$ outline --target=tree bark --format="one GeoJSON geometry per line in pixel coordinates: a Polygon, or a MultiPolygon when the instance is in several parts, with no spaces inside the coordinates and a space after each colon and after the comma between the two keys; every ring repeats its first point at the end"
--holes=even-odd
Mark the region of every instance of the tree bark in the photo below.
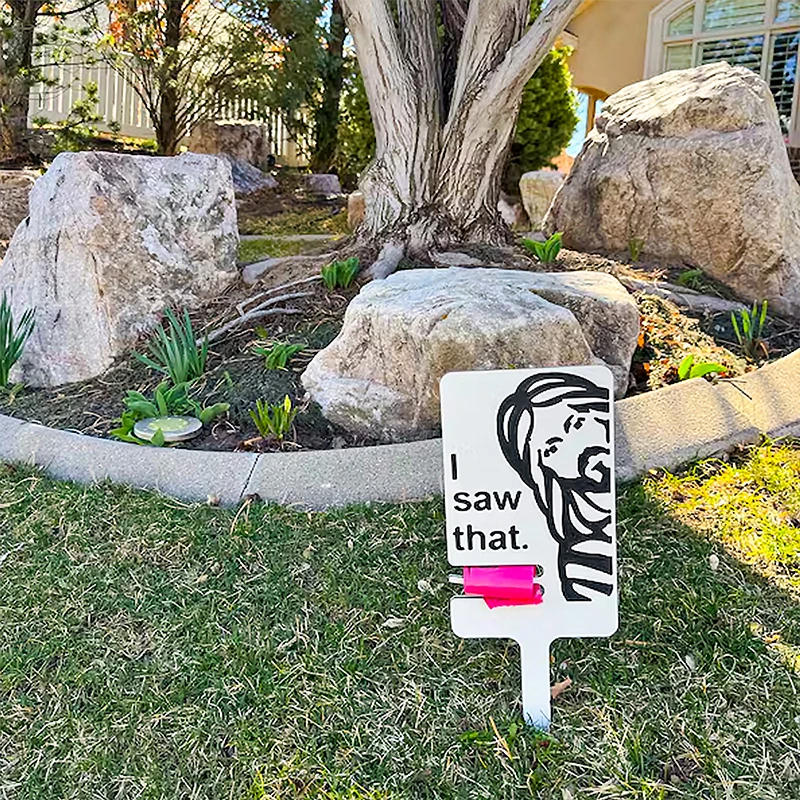
{"type": "Polygon", "coordinates": [[[179,129],[178,118],[180,102],[180,93],[178,87],[180,79],[180,68],[178,62],[182,31],[184,10],[183,0],[167,0],[165,7],[164,30],[164,61],[162,71],[158,81],[160,93],[157,119],[155,121],[156,137],[159,153],[168,156],[175,156],[183,132],[179,129]]]}
{"type": "Polygon", "coordinates": [[[511,143],[523,88],[582,0],[551,0],[532,26],[528,26],[530,0],[469,0],[420,0],[397,0],[398,22],[393,18],[386,0],[344,0],[347,23],[354,40],[376,130],[376,158],[360,182],[367,199],[366,218],[358,233],[363,240],[401,242],[411,255],[425,255],[459,241],[503,241],[507,235],[499,220],[497,206],[504,164],[511,143]],[[437,28],[438,11],[444,23],[444,40],[440,43],[437,28]],[[453,65],[454,42],[458,42],[458,59],[453,65]]]}
{"type": "Polygon", "coordinates": [[[8,4],[11,21],[6,41],[2,50],[2,62],[0,69],[0,162],[11,164],[26,160],[28,156],[27,142],[28,132],[29,96],[33,78],[33,52],[36,21],[43,4],[38,0],[11,0],[8,4]]]}
{"type": "Polygon", "coordinates": [[[323,73],[323,97],[315,117],[315,151],[312,156],[311,166],[312,172],[325,173],[330,171],[334,162],[338,145],[339,112],[344,74],[344,61],[343,54],[346,29],[340,0],[333,0],[326,52],[326,61],[323,73]]]}

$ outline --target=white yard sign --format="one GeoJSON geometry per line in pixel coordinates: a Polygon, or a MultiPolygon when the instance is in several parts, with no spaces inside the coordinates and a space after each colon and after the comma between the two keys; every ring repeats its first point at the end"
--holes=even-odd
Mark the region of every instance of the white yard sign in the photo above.
{"type": "Polygon", "coordinates": [[[465,592],[450,601],[453,632],[463,638],[511,638],[521,645],[523,710],[528,723],[547,729],[550,721],[549,649],[556,638],[610,636],[618,626],[614,475],[613,377],[607,367],[593,366],[450,373],[441,380],[441,393],[448,560],[452,566],[496,569],[465,569],[465,592]]]}

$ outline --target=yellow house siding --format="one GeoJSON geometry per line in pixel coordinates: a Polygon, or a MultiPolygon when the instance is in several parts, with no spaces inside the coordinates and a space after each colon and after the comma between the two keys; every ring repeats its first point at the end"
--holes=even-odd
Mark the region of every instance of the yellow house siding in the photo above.
{"type": "Polygon", "coordinates": [[[582,7],[568,26],[568,31],[578,37],[578,45],[569,62],[575,86],[583,90],[594,90],[593,94],[607,96],[630,84],[643,79],[645,72],[645,54],[650,13],[663,0],[593,0],[582,7]]]}

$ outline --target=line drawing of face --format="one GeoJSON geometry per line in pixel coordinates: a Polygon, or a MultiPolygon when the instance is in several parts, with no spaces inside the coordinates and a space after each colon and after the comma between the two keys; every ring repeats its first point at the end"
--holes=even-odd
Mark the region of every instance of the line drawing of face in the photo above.
{"type": "Polygon", "coordinates": [[[497,418],[498,443],[506,460],[532,492],[537,505],[547,519],[549,532],[558,545],[558,572],[563,596],[567,601],[590,602],[594,592],[609,596],[612,592],[613,560],[607,551],[613,540],[608,532],[612,517],[610,391],[579,375],[554,371],[526,378],[499,406],[497,418]]]}

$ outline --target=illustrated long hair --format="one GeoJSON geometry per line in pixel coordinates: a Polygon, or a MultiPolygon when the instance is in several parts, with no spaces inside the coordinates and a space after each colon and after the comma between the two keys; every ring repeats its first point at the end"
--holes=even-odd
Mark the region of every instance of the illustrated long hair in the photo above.
{"type": "Polygon", "coordinates": [[[610,490],[610,472],[598,483],[581,476],[567,478],[560,476],[544,462],[541,451],[534,452],[532,441],[537,423],[537,410],[564,403],[570,410],[579,414],[593,412],[604,414],[608,425],[611,399],[609,390],[579,375],[554,371],[538,374],[524,380],[500,405],[497,417],[497,434],[500,447],[506,460],[527,486],[532,489],[536,503],[546,518],[551,535],[559,545],[559,572],[564,596],[568,600],[586,601],[590,599],[579,592],[576,586],[583,586],[609,595],[613,589],[609,582],[567,577],[567,566],[580,565],[607,575],[612,574],[613,565],[610,556],[576,550],[576,546],[588,541],[610,543],[611,539],[606,530],[611,520],[611,511],[602,507],[588,495],[599,485],[610,490]]]}

